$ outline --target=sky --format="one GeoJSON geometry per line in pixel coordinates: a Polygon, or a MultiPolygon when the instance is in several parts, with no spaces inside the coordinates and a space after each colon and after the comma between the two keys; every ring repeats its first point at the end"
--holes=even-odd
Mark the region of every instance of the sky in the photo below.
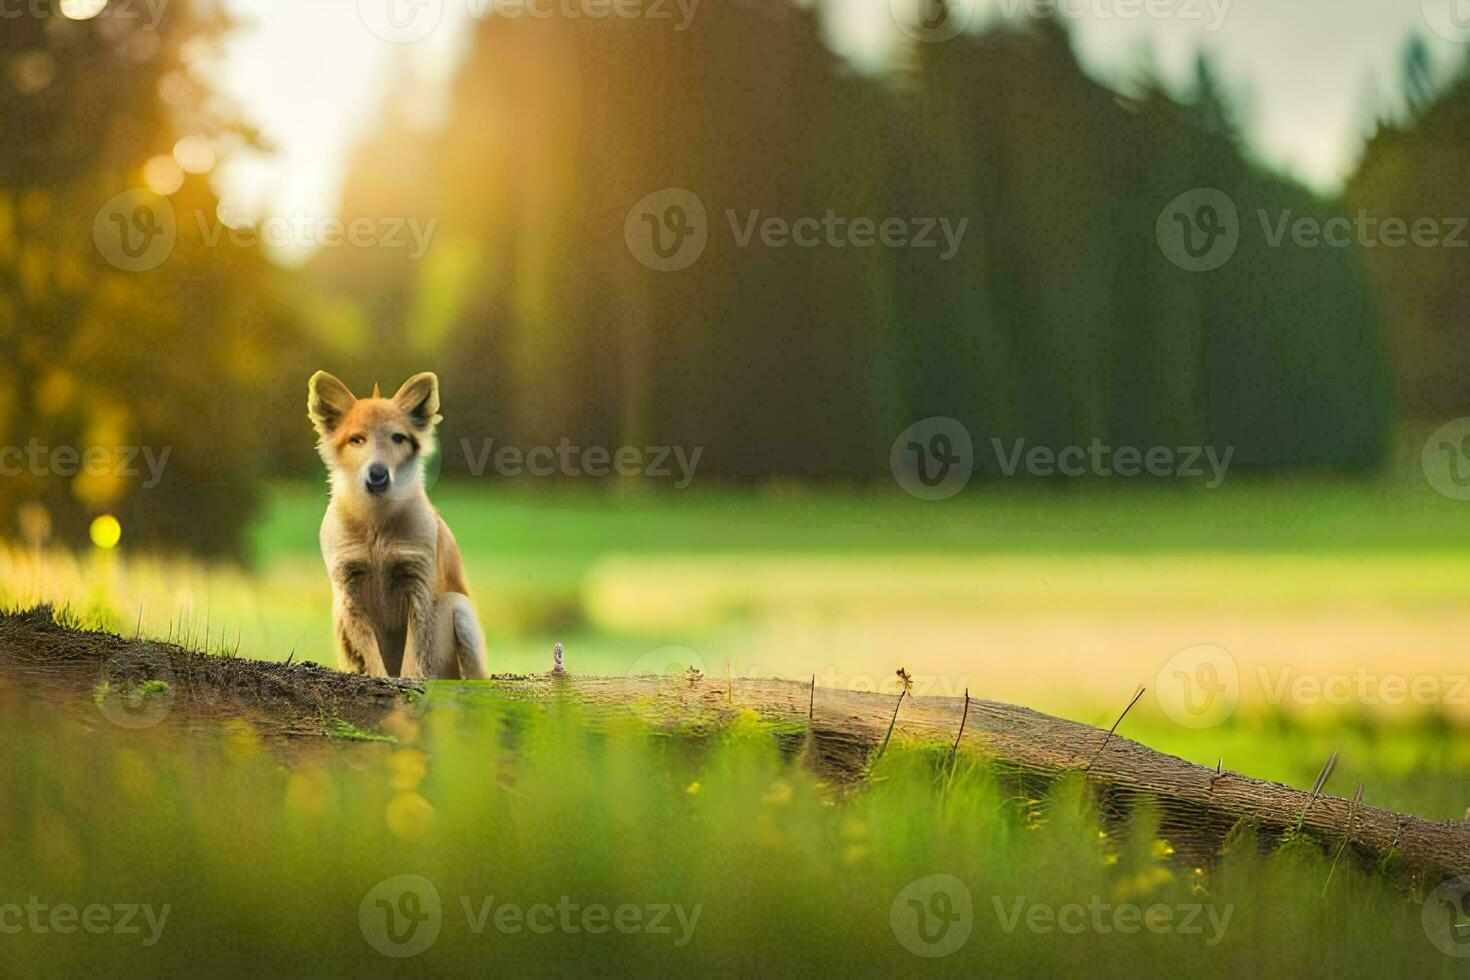
{"type": "MultiPolygon", "coordinates": [[[[1058,0],[1085,68],[1101,80],[1117,84],[1151,60],[1168,82],[1187,80],[1197,51],[1210,51],[1228,88],[1243,107],[1247,138],[1260,158],[1321,190],[1332,191],[1355,162],[1374,84],[1383,99],[1397,93],[1403,47],[1413,31],[1423,36],[1446,77],[1470,52],[1470,0],[1058,0]]],[[[475,16],[487,16],[489,0],[226,0],[239,22],[216,77],[276,148],[271,156],[225,161],[214,179],[226,207],[237,213],[330,215],[337,211],[346,158],[358,137],[376,121],[388,85],[411,79],[428,120],[434,120],[475,16]]],[[[911,29],[915,5],[935,0],[817,0],[825,8],[829,44],[861,67],[877,67],[911,29]]],[[[995,18],[1019,17],[1041,0],[949,0],[952,22],[979,30],[995,18]]],[[[685,15],[697,17],[699,0],[657,0],[671,15],[671,29],[685,15]]],[[[596,0],[498,0],[556,12],[596,0]]]]}

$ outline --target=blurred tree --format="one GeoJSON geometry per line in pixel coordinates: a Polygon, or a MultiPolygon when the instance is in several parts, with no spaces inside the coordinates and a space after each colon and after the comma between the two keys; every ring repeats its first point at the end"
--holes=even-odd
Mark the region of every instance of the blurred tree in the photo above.
{"type": "Polygon", "coordinates": [[[239,554],[266,449],[261,429],[248,423],[294,333],[281,306],[274,304],[272,274],[256,250],[237,248],[224,235],[207,175],[219,149],[254,137],[198,78],[228,23],[212,1],[172,2],[154,18],[104,9],[91,20],[73,20],[48,0],[38,0],[5,21],[0,50],[0,243],[0,444],[8,449],[0,486],[0,529],[11,530],[16,512],[44,506],[61,541],[83,544],[91,519],[104,512],[119,517],[125,544],[239,554]],[[120,209],[114,196],[137,189],[120,209]]]}
{"type": "MultiPolygon", "coordinates": [[[[1235,445],[1241,466],[1370,466],[1382,456],[1392,415],[1379,318],[1356,250],[1271,248],[1256,227],[1258,214],[1330,217],[1337,209],[1246,159],[1225,88],[1203,56],[1183,102],[1151,83],[1127,99],[1084,75],[1059,18],[913,48],[900,71],[876,80],[852,74],[821,45],[818,19],[802,7],[704,6],[685,32],[659,20],[488,19],[479,25],[454,89],[449,123],[425,166],[440,195],[441,239],[455,246],[411,273],[423,307],[453,326],[438,359],[465,431],[526,445],[675,443],[706,446],[706,464],[731,479],[794,475],[866,479],[886,472],[888,443],[909,422],[935,413],[961,418],[979,439],[1025,437],[1031,444],[1235,445]],[[896,248],[741,244],[748,221],[828,215],[967,221],[960,249],[946,261],[934,250],[896,248]],[[1154,223],[1166,202],[1196,187],[1220,188],[1240,204],[1240,254],[1223,269],[1203,276],[1170,265],[1155,242],[1154,223]],[[622,240],[632,205],[661,187],[692,190],[705,208],[708,241],[698,262],[674,274],[644,268],[622,240]]],[[[368,149],[363,168],[376,171],[387,153],[368,149]]]]}
{"type": "Polygon", "coordinates": [[[1375,246],[1367,249],[1368,265],[1383,301],[1394,352],[1400,401],[1409,417],[1431,421],[1470,414],[1470,273],[1470,230],[1465,227],[1470,211],[1470,113],[1470,60],[1465,61],[1447,85],[1431,87],[1427,53],[1407,57],[1404,83],[1410,111],[1401,120],[1383,119],[1346,184],[1345,198],[1353,209],[1376,222],[1375,246]],[[1427,222],[1427,233],[1393,248],[1382,243],[1381,222],[1398,218],[1412,231],[1416,223],[1427,222]]]}

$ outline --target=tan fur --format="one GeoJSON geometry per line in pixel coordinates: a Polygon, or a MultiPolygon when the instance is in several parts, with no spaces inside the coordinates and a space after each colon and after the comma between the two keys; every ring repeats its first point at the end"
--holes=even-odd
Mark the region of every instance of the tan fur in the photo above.
{"type": "Polygon", "coordinates": [[[357,400],[340,380],[319,371],[309,381],[308,414],[319,435],[318,449],[330,472],[332,494],[319,534],[322,552],[333,587],[334,622],[339,668],[349,672],[417,678],[486,678],[483,634],[470,601],[459,549],[447,525],[429,501],[422,482],[422,459],[433,450],[434,429],[440,419],[437,377],[426,372],[410,378],[391,399],[380,397],[375,384],[373,397],[357,400]],[[388,475],[384,490],[369,489],[369,475],[383,467],[388,475]]]}

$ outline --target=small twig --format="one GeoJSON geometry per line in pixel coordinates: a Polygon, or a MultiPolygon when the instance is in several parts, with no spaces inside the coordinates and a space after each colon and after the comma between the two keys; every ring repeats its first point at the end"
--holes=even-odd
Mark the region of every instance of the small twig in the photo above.
{"type": "Polygon", "coordinates": [[[284,665],[286,667],[290,666],[294,658],[295,650],[294,645],[284,665]]]}
{"type": "Polygon", "coordinates": [[[1132,699],[1108,731],[1102,742],[1083,771],[1089,771],[1127,714],[1136,704],[1145,692],[1145,686],[1140,684],[1132,699]]]}
{"type": "Polygon", "coordinates": [[[905,669],[901,667],[896,672],[901,682],[901,688],[891,721],[884,739],[877,756],[881,757],[884,753],[893,733],[899,709],[905,696],[909,694],[912,687],[912,678],[905,669]]]}
{"type": "Polygon", "coordinates": [[[1317,777],[1312,787],[1309,798],[1295,826],[1296,832],[1301,830],[1308,812],[1328,780],[1336,764],[1338,753],[1334,750],[1317,777]]]}
{"type": "Polygon", "coordinates": [[[727,704],[733,707],[733,672],[730,658],[727,656],[727,704]]]}
{"type": "Polygon", "coordinates": [[[966,688],[964,694],[965,700],[961,723],[952,749],[949,762],[952,769],[957,756],[957,752],[965,727],[968,715],[969,701],[968,688],[966,688]]]}
{"type": "Polygon", "coordinates": [[[145,600],[140,600],[140,606],[137,623],[135,630],[135,639],[138,639],[141,635],[141,623],[143,616],[145,600]]]}
{"type": "MultiPolygon", "coordinates": [[[[813,674],[810,687],[809,706],[809,710],[808,715],[809,721],[813,719],[814,715],[815,674],[813,674]]],[[[1470,816],[1469,812],[1466,816],[1470,816]]]]}
{"type": "Polygon", "coordinates": [[[1361,802],[1364,792],[1364,784],[1359,783],[1350,804],[1346,831],[1334,857],[1325,880],[1322,895],[1324,899],[1339,860],[1348,843],[1352,836],[1354,816],[1357,805],[1361,802]]]}

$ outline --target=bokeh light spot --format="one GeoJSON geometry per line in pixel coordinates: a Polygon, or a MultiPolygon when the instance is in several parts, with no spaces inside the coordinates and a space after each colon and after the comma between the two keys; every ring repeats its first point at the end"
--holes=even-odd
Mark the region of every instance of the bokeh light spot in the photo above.
{"type": "Polygon", "coordinates": [[[94,545],[103,549],[112,549],[119,543],[121,535],[120,522],[112,514],[103,514],[94,519],[90,526],[90,537],[94,545]]]}
{"type": "Polygon", "coordinates": [[[59,7],[61,14],[70,19],[80,21],[92,19],[101,13],[107,4],[107,0],[61,0],[59,7]]]}
{"type": "Polygon", "coordinates": [[[202,140],[192,137],[186,137],[179,140],[173,148],[173,157],[184,172],[195,174],[205,174],[214,167],[216,158],[212,149],[202,140]]]}
{"type": "Polygon", "coordinates": [[[171,155],[158,155],[149,159],[143,169],[143,179],[150,190],[161,196],[171,195],[181,188],[184,178],[184,172],[171,155]]]}

